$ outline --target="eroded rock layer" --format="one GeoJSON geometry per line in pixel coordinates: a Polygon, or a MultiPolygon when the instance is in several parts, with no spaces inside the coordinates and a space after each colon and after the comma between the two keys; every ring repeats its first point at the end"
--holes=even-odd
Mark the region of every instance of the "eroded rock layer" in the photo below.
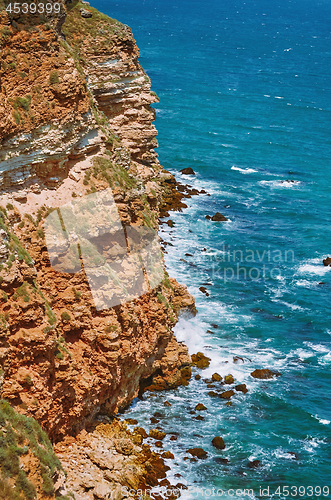
{"type": "Polygon", "coordinates": [[[155,112],[150,105],[158,99],[150,90],[150,80],[138,63],[139,53],[130,29],[93,9],[76,1],[67,5],[61,4],[61,15],[35,18],[9,15],[3,10],[0,16],[1,43],[0,106],[0,189],[1,197],[0,232],[0,340],[1,396],[20,412],[36,418],[54,441],[79,433],[100,413],[112,415],[129,404],[137,395],[144,380],[161,388],[171,388],[187,382],[190,376],[190,358],[186,347],[177,342],[171,330],[183,308],[195,312],[194,301],[185,288],[165,273],[162,282],[139,298],[107,310],[97,311],[84,270],[73,273],[58,272],[51,266],[45,238],[44,220],[52,211],[71,201],[111,187],[122,224],[158,229],[159,208],[162,203],[162,185],[170,179],[160,165],[155,152],[157,132],[153,124],[155,112]],[[81,8],[87,9],[93,16],[82,17],[81,8]]]}

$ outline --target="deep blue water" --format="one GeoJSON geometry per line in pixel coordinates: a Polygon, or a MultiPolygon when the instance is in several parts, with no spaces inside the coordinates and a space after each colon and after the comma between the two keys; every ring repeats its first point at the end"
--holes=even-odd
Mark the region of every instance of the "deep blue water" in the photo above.
{"type": "MultiPolygon", "coordinates": [[[[128,412],[146,426],[150,426],[149,418],[156,410],[163,413],[162,428],[180,433],[176,442],[165,438],[164,447],[175,454],[170,475],[173,481],[202,487],[235,488],[254,488],[256,498],[286,498],[273,494],[278,486],[330,486],[331,437],[330,354],[331,332],[330,311],[331,269],[323,266],[322,259],[331,254],[330,160],[331,154],[331,51],[330,38],[331,2],[307,0],[294,1],[190,0],[128,0],[119,3],[94,0],[92,4],[109,15],[131,26],[141,52],[140,62],[152,80],[152,86],[161,99],[156,106],[160,162],[181,180],[210,193],[189,199],[188,208],[181,213],[171,214],[175,227],[162,226],[161,236],[175,246],[167,246],[166,261],[170,274],[187,285],[196,298],[199,314],[193,319],[181,319],[175,330],[177,337],[189,345],[191,353],[201,350],[212,358],[212,365],[202,375],[208,377],[217,370],[222,376],[231,373],[249,388],[247,395],[235,395],[232,407],[208,396],[206,384],[193,380],[189,387],[136,402],[128,412]],[[254,369],[264,367],[277,370],[283,375],[272,381],[256,381],[249,375],[254,369]],[[207,460],[195,462],[184,460],[186,448],[201,446],[208,452],[207,460]],[[196,421],[190,413],[198,401],[205,404],[204,421],[196,421]],[[218,453],[210,444],[215,434],[223,436],[228,448],[218,453]],[[205,214],[213,215],[217,210],[230,219],[225,224],[205,220],[205,214]],[[179,170],[191,166],[197,174],[193,177],[181,176],[179,170]],[[254,459],[261,460],[262,468],[250,469],[247,463],[254,459]],[[261,497],[259,487],[270,487],[270,494],[261,497]],[[207,283],[208,298],[198,290],[203,283],[207,283]],[[229,464],[216,462],[217,457],[228,458],[229,464]],[[233,363],[235,355],[241,356],[245,362],[233,363]],[[164,408],[165,398],[173,405],[164,408]]],[[[319,498],[319,490],[300,490],[300,496],[292,488],[290,498],[319,498]]],[[[201,498],[201,493],[186,494],[191,498],[201,498]]]]}

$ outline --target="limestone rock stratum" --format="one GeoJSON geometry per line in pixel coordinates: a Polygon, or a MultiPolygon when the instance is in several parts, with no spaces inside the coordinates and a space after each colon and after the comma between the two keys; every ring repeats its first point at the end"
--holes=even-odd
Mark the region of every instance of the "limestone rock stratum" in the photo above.
{"type": "MultiPolygon", "coordinates": [[[[104,497],[111,483],[114,492],[123,479],[115,466],[101,474],[97,490],[95,470],[75,484],[75,467],[60,442],[70,443],[78,456],[90,441],[90,471],[104,463],[104,457],[97,454],[98,439],[84,429],[94,425],[97,415],[114,416],[145,389],[168,389],[188,384],[191,376],[191,359],[185,345],[176,341],[172,329],[182,308],[196,314],[194,300],[185,287],[168,276],[161,261],[162,280],[156,285],[146,281],[147,291],[138,298],[105,310],[97,310],[83,266],[70,260],[70,253],[65,254],[66,241],[63,218],[59,217],[59,231],[65,234],[59,244],[59,260],[65,263],[67,272],[61,272],[51,265],[45,233],[44,220],[54,211],[88,195],[111,188],[121,224],[126,227],[147,227],[157,231],[160,212],[185,206],[180,199],[191,194],[180,193],[173,176],[162,169],[156,154],[155,110],[150,105],[159,100],[151,90],[151,81],[138,62],[139,52],[129,27],[100,13],[87,3],[59,1],[60,15],[39,16],[7,14],[0,0],[1,61],[0,78],[0,377],[0,396],[18,411],[38,421],[53,442],[59,443],[62,461],[69,469],[68,482],[87,499],[104,497]],[[92,17],[81,17],[82,9],[91,13],[92,17]]],[[[142,445],[143,433],[137,430],[132,439],[123,431],[123,439],[112,443],[114,458],[127,461],[126,482],[137,484],[156,485],[159,478],[165,477],[163,461],[142,445]],[[135,474],[130,472],[135,456],[141,456],[143,467],[135,474]]],[[[104,259],[116,259],[115,245],[102,245],[104,259]]],[[[134,270],[127,264],[118,271],[134,280],[134,270]]],[[[101,268],[97,278],[102,281],[104,275],[101,268]]],[[[97,246],[97,237],[91,234],[91,238],[97,246]]]]}

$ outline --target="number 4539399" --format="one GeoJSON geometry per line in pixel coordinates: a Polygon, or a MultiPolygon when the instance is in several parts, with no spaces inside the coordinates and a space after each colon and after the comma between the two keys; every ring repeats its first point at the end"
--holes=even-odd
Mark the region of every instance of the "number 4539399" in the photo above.
{"type": "Polygon", "coordinates": [[[330,491],[329,486],[306,486],[308,487],[302,486],[278,486],[274,494],[278,496],[293,497],[301,497],[307,498],[312,497],[316,498],[317,497],[329,497],[330,491]]]}
{"type": "Polygon", "coordinates": [[[61,10],[61,6],[60,3],[45,3],[47,4],[41,3],[9,3],[6,9],[7,12],[17,14],[44,14],[42,13],[50,14],[54,13],[59,14],[61,10]]]}

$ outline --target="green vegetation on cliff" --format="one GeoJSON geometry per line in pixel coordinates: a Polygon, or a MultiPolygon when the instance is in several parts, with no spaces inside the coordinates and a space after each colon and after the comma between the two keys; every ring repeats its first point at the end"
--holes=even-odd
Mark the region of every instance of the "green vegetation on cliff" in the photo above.
{"type": "Polygon", "coordinates": [[[32,500],[36,498],[37,490],[36,488],[40,487],[43,493],[50,496],[54,495],[54,491],[53,478],[56,471],[61,471],[62,467],[53,450],[52,445],[47,435],[36,421],[23,415],[19,414],[4,400],[0,400],[0,498],[8,500],[32,500]],[[33,474],[39,470],[41,481],[41,485],[35,485],[29,476],[30,470],[33,474]]]}

